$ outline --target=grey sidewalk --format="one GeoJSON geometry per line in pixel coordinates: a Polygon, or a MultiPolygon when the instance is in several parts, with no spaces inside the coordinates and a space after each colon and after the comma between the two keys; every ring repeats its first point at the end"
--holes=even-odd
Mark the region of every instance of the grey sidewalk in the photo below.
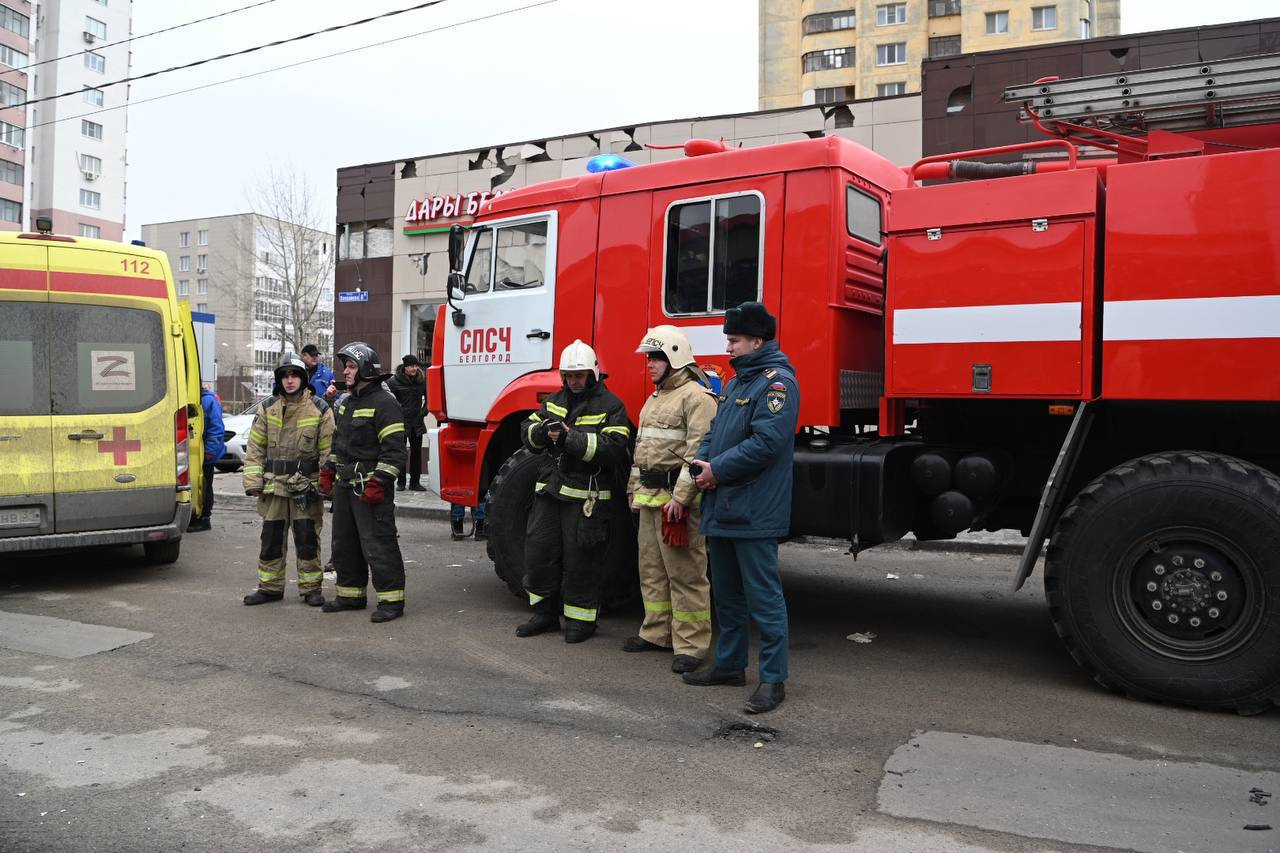
{"type": "MultiPolygon", "coordinates": [[[[953,540],[919,541],[909,536],[898,542],[878,547],[933,551],[951,551],[975,553],[1021,554],[1027,540],[1016,531],[963,533],[953,540]]],[[[395,496],[397,518],[432,519],[447,520],[451,506],[432,492],[400,491],[395,496]]],[[[241,486],[241,473],[217,473],[214,483],[215,506],[246,508],[255,507],[256,500],[245,495],[241,486]]],[[[830,546],[848,546],[847,540],[820,540],[803,538],[799,541],[830,546]]]]}

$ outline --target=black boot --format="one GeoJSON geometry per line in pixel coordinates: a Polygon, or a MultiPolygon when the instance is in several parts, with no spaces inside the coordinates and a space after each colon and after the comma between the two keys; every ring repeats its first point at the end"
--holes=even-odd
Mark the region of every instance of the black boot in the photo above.
{"type": "Polygon", "coordinates": [[[695,671],[702,663],[701,659],[690,655],[675,655],[672,661],[671,668],[673,672],[680,674],[689,673],[695,671]]]}
{"type": "Polygon", "coordinates": [[[686,684],[698,686],[724,685],[729,686],[745,686],[745,676],[743,670],[722,669],[716,665],[698,672],[683,673],[682,678],[686,684]]]}
{"type": "Polygon", "coordinates": [[[482,541],[487,539],[486,523],[485,520],[476,520],[474,523],[474,529],[473,533],[474,539],[482,541]]]}
{"type": "Polygon", "coordinates": [[[422,485],[419,481],[412,481],[409,486],[409,490],[414,491],[426,491],[426,487],[422,485]]]}
{"type": "Polygon", "coordinates": [[[325,599],[320,589],[313,589],[301,594],[303,602],[309,606],[315,607],[319,607],[325,604],[325,599]]]}
{"type": "Polygon", "coordinates": [[[339,598],[333,600],[324,602],[322,606],[322,612],[329,613],[350,610],[354,610],[358,611],[366,609],[367,604],[365,599],[354,600],[339,598]]]}
{"type": "Polygon", "coordinates": [[[396,484],[396,491],[405,491],[405,482],[402,480],[398,480],[396,484]]]}
{"type": "Polygon", "coordinates": [[[460,541],[467,538],[463,530],[463,520],[460,518],[451,518],[451,537],[452,541],[460,541]]]}
{"type": "Polygon", "coordinates": [[[208,517],[191,519],[186,532],[202,532],[211,530],[211,522],[208,517]]]}
{"type": "Polygon", "coordinates": [[[749,714],[757,714],[771,711],[784,701],[785,697],[784,683],[769,683],[761,682],[757,689],[747,701],[743,710],[749,714]]]}
{"type": "Polygon", "coordinates": [[[584,621],[570,618],[566,620],[566,624],[564,632],[564,641],[567,643],[579,643],[584,641],[591,637],[596,631],[596,623],[592,621],[584,621]]]}
{"type": "Polygon", "coordinates": [[[517,637],[525,638],[548,632],[558,631],[560,627],[559,619],[556,615],[541,613],[534,613],[528,621],[518,626],[515,632],[517,637]]]}
{"type": "Polygon", "coordinates": [[[404,609],[403,605],[397,605],[379,604],[371,615],[370,621],[374,623],[381,623],[391,621],[404,615],[404,609]]]}
{"type": "Polygon", "coordinates": [[[633,636],[625,640],[621,647],[623,652],[634,653],[652,651],[671,652],[669,648],[650,642],[639,636],[633,636]]]}
{"type": "Polygon", "coordinates": [[[270,592],[258,589],[252,593],[244,596],[243,601],[244,605],[257,605],[269,602],[279,601],[283,599],[283,592],[270,592]]]}

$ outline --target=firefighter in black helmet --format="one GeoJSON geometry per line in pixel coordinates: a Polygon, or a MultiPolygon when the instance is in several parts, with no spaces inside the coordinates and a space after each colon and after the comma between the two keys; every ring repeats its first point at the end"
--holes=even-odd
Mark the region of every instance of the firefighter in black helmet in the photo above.
{"type": "Polygon", "coordinates": [[[366,608],[366,589],[370,573],[378,602],[370,621],[385,622],[403,616],[405,573],[394,520],[395,483],[406,465],[403,415],[398,401],[382,384],[390,374],[383,372],[377,352],[365,342],[354,342],[338,352],[349,393],[337,409],[333,452],[321,477],[321,491],[333,495],[333,560],[336,573],[336,598],[323,604],[324,613],[366,608]]]}

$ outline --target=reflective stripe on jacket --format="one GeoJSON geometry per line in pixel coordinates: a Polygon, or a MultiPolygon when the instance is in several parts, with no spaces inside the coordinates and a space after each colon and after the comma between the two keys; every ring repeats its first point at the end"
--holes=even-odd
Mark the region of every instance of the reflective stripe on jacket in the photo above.
{"type": "Polygon", "coordinates": [[[263,470],[264,461],[281,462],[308,462],[315,463],[308,476],[318,484],[318,468],[330,454],[334,433],[334,414],[326,403],[310,394],[304,389],[294,396],[275,396],[259,409],[248,436],[242,477],[244,490],[263,488],[277,476],[263,470]]]}
{"type": "Polygon", "coordinates": [[[388,486],[405,470],[407,459],[404,425],[401,408],[395,397],[379,382],[370,382],[360,390],[349,393],[337,407],[336,429],[330,461],[339,471],[338,482],[345,482],[351,479],[342,473],[343,466],[359,463],[361,474],[366,477],[375,473],[388,486]]]}
{"type": "Polygon", "coordinates": [[[609,483],[621,484],[631,457],[632,426],[622,401],[598,381],[583,392],[576,402],[565,388],[547,399],[540,408],[521,424],[521,439],[527,449],[544,455],[534,491],[564,500],[585,500],[593,494],[599,500],[613,499],[614,495],[609,483]],[[562,421],[566,428],[561,444],[553,447],[546,436],[545,424],[550,421],[562,421]]]}
{"type": "Polygon", "coordinates": [[[691,369],[685,367],[669,375],[645,402],[640,415],[633,463],[627,489],[637,506],[662,507],[673,497],[685,506],[690,506],[700,495],[686,464],[673,453],[691,461],[695,456],[716,412],[715,395],[697,380],[691,369]],[[644,486],[640,481],[641,469],[648,471],[680,471],[673,489],[644,486]]]}

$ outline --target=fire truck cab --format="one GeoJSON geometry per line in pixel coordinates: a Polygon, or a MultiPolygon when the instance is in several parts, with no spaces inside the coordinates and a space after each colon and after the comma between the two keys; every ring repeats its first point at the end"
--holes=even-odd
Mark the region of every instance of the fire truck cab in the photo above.
{"type": "MultiPolygon", "coordinates": [[[[452,503],[492,502],[490,552],[499,575],[518,593],[523,572],[523,535],[535,460],[519,446],[517,424],[560,386],[555,355],[577,337],[595,346],[611,387],[637,416],[648,390],[637,342],[648,327],[669,322],[685,329],[704,368],[718,379],[730,374],[720,327],[725,309],[758,298],[779,318],[779,343],[795,364],[802,392],[791,534],[848,538],[855,551],[901,538],[945,539],[967,530],[1017,529],[1029,538],[1014,588],[1024,583],[1048,539],[1044,581],[1052,618],[1070,653],[1103,684],[1146,698],[1249,712],[1268,707],[1280,692],[1280,373],[1270,369],[1280,349],[1280,126],[1271,114],[1280,93],[1257,82],[1280,66],[1278,57],[1138,72],[1130,79],[1045,80],[1009,92],[1054,139],[926,159],[905,170],[849,140],[825,138],[745,150],[694,139],[680,160],[600,172],[512,191],[486,204],[464,250],[458,234],[449,306],[442,308],[427,389],[440,427],[430,434],[432,487],[452,503]]],[[[615,575],[633,567],[621,549],[608,560],[615,575]]],[[[635,539],[623,524],[614,539],[635,539]]]]}

